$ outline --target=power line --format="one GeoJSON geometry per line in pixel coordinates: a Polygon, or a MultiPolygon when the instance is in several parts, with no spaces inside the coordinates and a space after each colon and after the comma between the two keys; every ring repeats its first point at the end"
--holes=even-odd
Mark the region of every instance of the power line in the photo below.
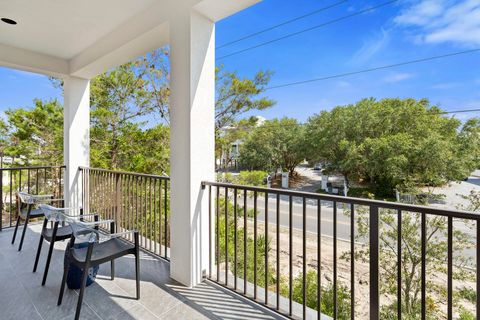
{"type": "Polygon", "coordinates": [[[299,81],[273,86],[268,87],[263,90],[269,90],[298,85],[314,82],[355,75],[365,73],[402,66],[424,62],[429,61],[450,57],[460,55],[478,52],[480,51],[480,48],[456,52],[424,58],[413,60],[382,66],[350,72],[339,74],[299,81]]]}
{"type": "Polygon", "coordinates": [[[343,16],[315,26],[285,35],[281,37],[277,38],[264,42],[258,44],[235,52],[218,57],[216,60],[220,60],[229,57],[248,51],[270,44],[279,41],[307,32],[323,27],[360,15],[380,8],[391,4],[400,1],[398,0],[391,0],[365,9],[348,15],[343,16]]]}
{"type": "MultiPolygon", "coordinates": [[[[424,115],[428,115],[432,116],[450,114],[465,113],[480,112],[480,108],[476,108],[478,109],[466,109],[451,111],[443,111],[435,113],[431,113],[423,114],[424,115]]],[[[248,126],[242,125],[241,126],[231,127],[227,129],[223,129],[226,131],[232,130],[252,130],[252,126],[248,126]]],[[[257,126],[260,127],[269,128],[284,127],[284,125],[279,123],[280,124],[264,124],[257,126]]],[[[292,123],[289,125],[300,126],[305,126],[309,124],[307,123],[292,123]]],[[[218,129],[222,131],[222,128],[218,129]]]]}
{"type": "Polygon", "coordinates": [[[245,40],[259,35],[277,28],[297,21],[319,13],[335,7],[347,2],[349,0],[342,0],[342,1],[323,7],[294,18],[266,28],[258,31],[239,38],[235,40],[225,43],[216,47],[216,49],[220,49],[245,40]]]}

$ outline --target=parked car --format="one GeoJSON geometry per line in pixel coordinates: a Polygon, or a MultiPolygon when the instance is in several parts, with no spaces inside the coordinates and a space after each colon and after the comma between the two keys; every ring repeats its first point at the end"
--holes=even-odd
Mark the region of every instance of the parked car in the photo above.
{"type": "Polygon", "coordinates": [[[322,169],[322,165],[319,163],[318,163],[314,165],[313,170],[317,171],[321,171],[322,169]]]}

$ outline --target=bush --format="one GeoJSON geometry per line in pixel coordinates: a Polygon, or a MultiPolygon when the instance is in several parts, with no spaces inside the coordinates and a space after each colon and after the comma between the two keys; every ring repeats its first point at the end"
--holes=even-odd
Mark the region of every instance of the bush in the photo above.
{"type": "Polygon", "coordinates": [[[266,185],[265,181],[268,174],[267,172],[263,171],[241,171],[238,176],[235,177],[235,183],[243,185],[256,186],[264,186],[266,185]]]}

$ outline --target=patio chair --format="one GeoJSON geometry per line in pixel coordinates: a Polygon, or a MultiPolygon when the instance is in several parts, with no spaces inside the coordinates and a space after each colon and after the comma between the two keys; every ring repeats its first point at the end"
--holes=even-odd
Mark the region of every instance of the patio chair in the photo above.
{"type": "Polygon", "coordinates": [[[43,211],[36,207],[41,203],[64,201],[61,199],[54,199],[53,195],[34,195],[23,192],[17,192],[16,197],[17,195],[18,206],[17,204],[18,211],[18,215],[12,239],[12,246],[15,242],[17,232],[21,219],[25,220],[23,228],[22,234],[18,251],[22,250],[23,243],[28,225],[30,219],[39,218],[44,216],[43,211]]]}
{"type": "Polygon", "coordinates": [[[94,218],[95,222],[98,222],[98,214],[91,214],[85,215],[82,213],[82,209],[56,208],[50,205],[40,203],[39,208],[43,213],[45,217],[41,233],[36,256],[33,271],[36,272],[42,247],[44,240],[50,243],[49,249],[48,253],[42,281],[42,286],[45,285],[49,269],[52,254],[55,242],[70,239],[72,235],[72,229],[70,225],[64,225],[67,217],[83,219],[90,217],[94,218]],[[49,222],[54,225],[50,228],[47,228],[49,222]],[[79,216],[75,216],[75,211],[79,212],[79,216]]]}
{"type": "MultiPolygon", "coordinates": [[[[120,257],[131,254],[135,256],[136,300],[140,299],[140,273],[139,265],[140,261],[139,252],[139,238],[138,231],[130,231],[119,233],[106,234],[92,228],[92,223],[84,222],[77,219],[67,219],[68,222],[72,228],[72,236],[66,250],[68,251],[66,264],[65,262],[63,277],[57,305],[61,305],[64,293],[69,267],[72,264],[83,270],[81,281],[81,286],[75,316],[75,320],[79,319],[89,269],[107,262],[111,262],[120,257]],[[76,240],[88,241],[88,247],[75,248],[74,245],[76,240]],[[133,234],[134,238],[134,244],[120,238],[129,234],[133,234]]],[[[112,270],[111,279],[114,280],[113,269],[113,263],[112,270]]]]}

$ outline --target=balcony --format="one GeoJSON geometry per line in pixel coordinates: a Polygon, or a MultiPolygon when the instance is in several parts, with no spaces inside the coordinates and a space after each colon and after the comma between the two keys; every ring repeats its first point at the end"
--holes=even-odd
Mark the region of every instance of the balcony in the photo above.
{"type": "MultiPolygon", "coordinates": [[[[109,264],[101,266],[95,283],[87,288],[81,314],[81,319],[214,319],[222,318],[251,319],[274,319],[279,317],[265,310],[217,285],[210,283],[203,283],[193,288],[187,288],[169,277],[170,265],[166,260],[146,252],[141,253],[141,300],[135,300],[135,280],[132,265],[133,258],[127,257],[116,260],[116,269],[115,280],[111,281],[109,264]]],[[[4,229],[0,234],[0,277],[2,285],[0,296],[5,302],[0,314],[0,319],[73,319],[79,292],[67,289],[62,306],[56,306],[63,269],[63,258],[66,242],[58,242],[53,253],[48,279],[45,286],[41,286],[45,256],[41,257],[39,270],[35,273],[32,272],[36,249],[42,225],[37,223],[31,225],[27,231],[23,251],[17,252],[18,245],[11,245],[13,228],[4,229]]]]}
{"type": "MultiPolygon", "coordinates": [[[[405,300],[417,298],[417,302],[409,305],[418,308],[415,315],[428,317],[433,313],[428,304],[438,303],[441,314],[450,319],[457,317],[461,309],[453,297],[464,289],[478,292],[480,267],[480,224],[478,214],[396,203],[328,195],[209,182],[201,183],[207,208],[208,254],[210,258],[201,283],[192,287],[185,286],[171,278],[171,220],[174,213],[170,211],[170,178],[159,176],[80,167],[78,171],[82,187],[81,205],[86,210],[100,214],[101,219],[115,219],[117,230],[139,229],[142,250],[141,269],[141,300],[133,300],[135,284],[131,258],[122,258],[118,263],[116,278],[111,282],[109,267],[101,267],[97,283],[87,289],[83,316],[87,319],[106,316],[121,319],[176,318],[271,319],[275,318],[326,319],[364,318],[381,319],[386,306],[396,306],[393,315],[406,318],[405,300]],[[419,283],[417,294],[406,289],[411,267],[418,268],[412,278],[419,283]],[[469,246],[459,248],[457,231],[463,231],[470,239],[469,246]],[[445,255],[445,261],[436,260],[430,253],[432,246],[445,255]],[[390,293],[382,289],[382,282],[394,282],[397,289],[390,293]],[[458,269],[465,269],[471,277],[462,279],[457,276],[458,269]],[[443,294],[432,291],[432,284],[438,286],[443,294]],[[463,265],[458,264],[458,257],[463,257],[463,265]],[[445,232],[431,233],[439,228],[445,232]],[[381,264],[388,263],[390,271],[381,264]],[[416,249],[419,254],[410,255],[416,249]]],[[[2,169],[1,179],[5,182],[1,196],[3,231],[0,235],[0,256],[4,262],[0,274],[9,289],[1,291],[9,301],[20,301],[28,296],[28,306],[20,311],[41,319],[70,318],[74,311],[76,293],[68,290],[66,304],[56,307],[65,243],[56,244],[50,275],[46,287],[41,287],[41,272],[31,273],[40,229],[39,223],[29,226],[23,252],[10,244],[13,222],[16,216],[16,204],[13,196],[18,189],[39,193],[61,194],[63,190],[63,167],[35,167],[30,168],[2,169]]],[[[479,312],[480,298],[477,294],[468,307],[479,312]]],[[[13,304],[6,312],[20,312],[13,304]]]]}

